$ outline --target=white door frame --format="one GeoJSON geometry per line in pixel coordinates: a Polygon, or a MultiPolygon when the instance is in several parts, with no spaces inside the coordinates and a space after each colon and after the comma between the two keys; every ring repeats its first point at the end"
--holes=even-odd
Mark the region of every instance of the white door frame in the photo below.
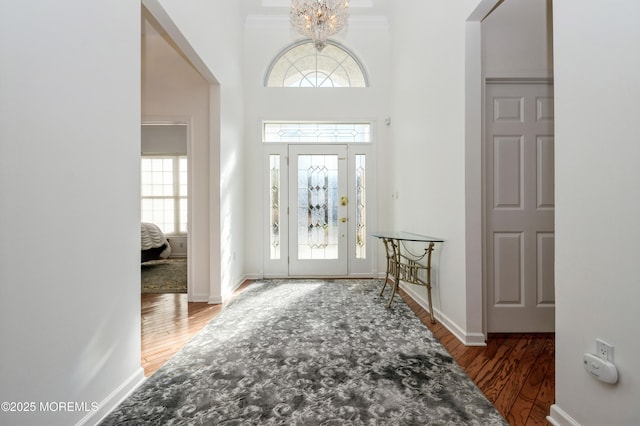
{"type": "MultiPolygon", "coordinates": [[[[364,255],[356,256],[355,250],[356,240],[356,233],[350,229],[347,234],[348,254],[348,262],[346,275],[334,275],[355,278],[374,278],[376,265],[375,257],[376,251],[376,241],[368,235],[375,230],[377,217],[376,213],[375,160],[373,143],[347,143],[338,145],[347,146],[347,170],[348,224],[350,228],[355,227],[356,207],[356,188],[354,182],[356,156],[364,155],[366,159],[366,223],[365,240],[364,255]]],[[[264,143],[263,148],[263,177],[264,199],[262,204],[263,232],[263,277],[268,278],[290,277],[288,261],[290,237],[289,233],[288,218],[280,218],[279,237],[276,257],[272,258],[271,254],[272,236],[270,231],[272,226],[270,218],[272,189],[270,183],[270,155],[278,159],[280,164],[279,177],[279,208],[284,216],[289,205],[289,146],[306,146],[310,148],[316,144],[264,143]]],[[[328,275],[308,273],[303,275],[308,277],[328,275]]],[[[322,144],[329,147],[333,144],[322,144]]]]}

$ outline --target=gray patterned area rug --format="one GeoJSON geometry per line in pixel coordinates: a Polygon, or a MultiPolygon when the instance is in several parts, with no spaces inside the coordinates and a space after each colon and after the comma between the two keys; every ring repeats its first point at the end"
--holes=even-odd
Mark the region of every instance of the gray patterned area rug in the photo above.
{"type": "Polygon", "coordinates": [[[378,297],[379,283],[373,280],[271,280],[251,284],[179,352],[105,419],[103,425],[342,425],[503,425],[507,423],[400,297],[390,310],[386,308],[386,297],[378,297]]]}

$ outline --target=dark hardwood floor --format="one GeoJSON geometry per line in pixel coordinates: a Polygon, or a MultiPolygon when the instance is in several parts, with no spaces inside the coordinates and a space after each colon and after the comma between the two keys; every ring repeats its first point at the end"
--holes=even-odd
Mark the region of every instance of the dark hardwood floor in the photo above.
{"type": "MultiPolygon", "coordinates": [[[[420,319],[432,332],[505,418],[514,426],[547,425],[546,416],[555,397],[555,339],[553,334],[502,334],[490,335],[486,347],[466,347],[442,325],[430,323],[428,313],[401,290],[400,294],[420,319]]],[[[142,320],[142,364],[146,376],[150,376],[186,343],[212,318],[220,312],[222,305],[211,305],[204,302],[188,303],[185,294],[143,294],[141,306],[142,320]]],[[[246,282],[234,294],[240,292],[251,282],[246,282]]]]}
{"type": "Polygon", "coordinates": [[[485,347],[469,347],[462,344],[455,336],[439,323],[431,324],[429,314],[401,290],[400,294],[420,319],[432,332],[485,395],[512,426],[549,425],[546,417],[549,413],[550,407],[555,401],[555,337],[553,333],[527,334],[490,334],[485,347]]]}

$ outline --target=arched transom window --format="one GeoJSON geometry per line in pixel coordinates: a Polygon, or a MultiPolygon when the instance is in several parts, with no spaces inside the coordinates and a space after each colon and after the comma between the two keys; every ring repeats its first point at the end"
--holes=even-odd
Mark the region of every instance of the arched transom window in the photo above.
{"type": "Polygon", "coordinates": [[[326,47],[319,53],[311,40],[304,40],[290,46],[280,53],[272,62],[265,79],[265,87],[368,87],[368,80],[364,68],[355,56],[341,45],[329,40],[326,47]]]}

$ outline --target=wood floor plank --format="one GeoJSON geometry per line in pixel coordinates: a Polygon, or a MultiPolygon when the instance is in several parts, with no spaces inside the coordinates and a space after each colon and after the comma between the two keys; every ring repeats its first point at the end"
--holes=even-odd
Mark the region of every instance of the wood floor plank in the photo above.
{"type": "Polygon", "coordinates": [[[528,419],[532,409],[535,401],[527,398],[520,394],[519,394],[512,406],[510,410],[506,414],[501,412],[511,426],[522,425],[526,425],[528,419]]]}
{"type": "Polygon", "coordinates": [[[499,396],[495,400],[494,404],[500,412],[509,412],[513,406],[524,383],[544,344],[544,340],[540,338],[528,339],[528,345],[526,351],[515,367],[510,376],[510,380],[506,384],[499,396]]]}
{"type": "Polygon", "coordinates": [[[528,377],[524,384],[520,393],[531,400],[535,401],[548,369],[553,360],[553,348],[550,340],[547,340],[536,361],[534,364],[528,377]]]}
{"type": "MultiPolygon", "coordinates": [[[[542,424],[547,424],[546,416],[548,415],[547,407],[554,403],[555,395],[555,366],[553,360],[549,365],[542,382],[532,408],[531,413],[527,421],[527,425],[542,424]]],[[[546,343],[550,345],[551,341],[546,343]]]]}
{"type": "Polygon", "coordinates": [[[544,407],[534,403],[534,404],[527,419],[526,426],[548,425],[548,421],[545,419],[548,414],[547,410],[544,407]]]}
{"type": "Polygon", "coordinates": [[[499,374],[501,365],[510,354],[513,349],[505,345],[500,345],[494,355],[490,357],[480,370],[477,371],[472,378],[477,385],[482,389],[491,385],[493,379],[499,374]]]}
{"type": "Polygon", "coordinates": [[[495,403],[504,388],[510,384],[521,359],[526,352],[529,343],[528,339],[522,339],[515,341],[515,339],[509,339],[504,346],[508,348],[510,343],[516,343],[511,348],[500,361],[496,362],[494,370],[490,369],[488,364],[486,370],[478,377],[477,384],[483,391],[489,400],[495,403]]]}
{"type": "Polygon", "coordinates": [[[460,366],[466,371],[469,365],[473,362],[475,358],[482,354],[485,349],[484,347],[476,346],[474,347],[464,347],[464,352],[458,354],[454,357],[460,366]]]}
{"type": "Polygon", "coordinates": [[[456,359],[460,358],[462,354],[464,354],[468,349],[460,340],[456,339],[456,345],[452,345],[447,349],[453,358],[456,359]]]}
{"type": "Polygon", "coordinates": [[[480,374],[484,367],[491,359],[489,347],[493,344],[490,340],[484,348],[482,352],[475,357],[465,370],[472,380],[479,374],[480,374]]]}

